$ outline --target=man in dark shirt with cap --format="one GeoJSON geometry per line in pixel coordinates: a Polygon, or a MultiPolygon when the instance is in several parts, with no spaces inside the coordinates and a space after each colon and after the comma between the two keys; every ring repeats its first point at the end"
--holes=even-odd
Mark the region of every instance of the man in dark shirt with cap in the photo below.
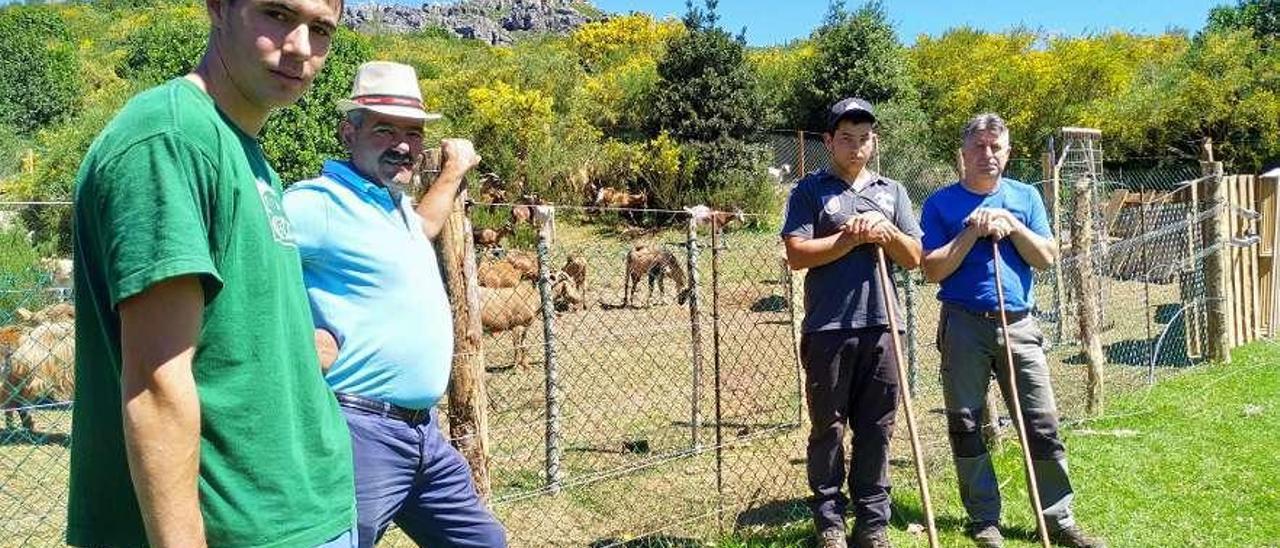
{"type": "Polygon", "coordinates": [[[852,547],[890,547],[885,530],[890,514],[888,451],[896,414],[899,388],[884,293],[894,289],[882,287],[877,271],[876,246],[881,246],[892,261],[907,269],[919,267],[921,259],[921,232],[903,185],[866,169],[877,147],[876,120],[873,107],[863,99],[846,98],[829,109],[823,140],[831,155],[831,167],[811,173],[797,184],[789,199],[781,233],[791,269],[809,269],[805,279],[805,314],[800,356],[805,370],[811,427],[807,445],[807,477],[813,493],[811,506],[821,547],[846,547],[844,512],[851,498],[840,492],[846,475],[843,442],[847,428],[854,430],[853,454],[848,483],[856,514],[852,547]]]}

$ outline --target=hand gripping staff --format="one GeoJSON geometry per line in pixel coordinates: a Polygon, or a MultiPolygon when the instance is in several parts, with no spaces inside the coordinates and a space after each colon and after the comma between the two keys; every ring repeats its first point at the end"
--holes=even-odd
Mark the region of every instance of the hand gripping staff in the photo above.
{"type": "Polygon", "coordinates": [[[922,498],[929,544],[931,548],[940,547],[924,464],[922,447],[917,433],[907,369],[901,349],[895,308],[894,304],[896,292],[890,277],[883,247],[876,245],[878,275],[882,288],[883,299],[889,324],[896,365],[898,383],[903,402],[917,478],[922,498]]]}
{"type": "Polygon", "coordinates": [[[1010,405],[1012,406],[1011,412],[1018,433],[1031,503],[1037,526],[1037,529],[1043,548],[1051,548],[1046,525],[1041,509],[1042,507],[1026,433],[1016,381],[1015,367],[1012,352],[1001,271],[1001,258],[997,240],[992,238],[992,246],[999,314],[1006,358],[1010,405]]]}

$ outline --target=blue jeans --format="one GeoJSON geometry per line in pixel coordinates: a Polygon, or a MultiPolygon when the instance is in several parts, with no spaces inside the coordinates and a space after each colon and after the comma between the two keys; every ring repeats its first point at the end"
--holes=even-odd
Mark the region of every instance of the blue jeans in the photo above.
{"type": "Polygon", "coordinates": [[[341,405],[350,430],[355,467],[359,547],[373,547],[393,522],[418,545],[466,548],[500,548],[507,546],[505,530],[479,498],[472,482],[470,467],[460,454],[440,433],[436,410],[431,410],[428,420],[415,424],[345,405],[341,405]]]}

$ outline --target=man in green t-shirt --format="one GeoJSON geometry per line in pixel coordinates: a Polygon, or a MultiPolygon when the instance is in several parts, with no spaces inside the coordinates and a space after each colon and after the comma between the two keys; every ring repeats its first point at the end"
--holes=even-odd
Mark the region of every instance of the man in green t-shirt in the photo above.
{"type": "Polygon", "coordinates": [[[353,545],[354,495],[349,435],[335,400],[320,375],[298,252],[280,202],[280,180],[266,161],[257,137],[271,110],[297,101],[322,67],[341,12],[341,0],[207,0],[211,26],[207,50],[195,72],[143,92],[131,100],[93,143],[80,168],[75,193],[76,375],[67,542],[77,546],[189,546],[284,547],[353,545]]]}

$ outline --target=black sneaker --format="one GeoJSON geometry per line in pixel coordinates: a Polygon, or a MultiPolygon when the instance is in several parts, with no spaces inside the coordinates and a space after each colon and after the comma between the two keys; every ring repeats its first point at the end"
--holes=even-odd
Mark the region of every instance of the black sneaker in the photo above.
{"type": "Polygon", "coordinates": [[[996,523],[979,523],[977,524],[971,524],[966,527],[966,533],[974,542],[979,548],[1002,548],[1004,539],[996,523]]]}
{"type": "Polygon", "coordinates": [[[845,531],[837,527],[831,527],[820,532],[816,538],[818,548],[848,548],[845,531]]]}
{"type": "Polygon", "coordinates": [[[856,529],[854,535],[854,543],[852,546],[856,548],[893,548],[888,538],[885,528],[881,527],[873,529],[856,529]]]}
{"type": "Polygon", "coordinates": [[[1106,548],[1105,542],[1100,539],[1093,538],[1088,536],[1076,525],[1071,526],[1054,532],[1049,536],[1051,540],[1055,545],[1067,548],[1106,548]]]}

